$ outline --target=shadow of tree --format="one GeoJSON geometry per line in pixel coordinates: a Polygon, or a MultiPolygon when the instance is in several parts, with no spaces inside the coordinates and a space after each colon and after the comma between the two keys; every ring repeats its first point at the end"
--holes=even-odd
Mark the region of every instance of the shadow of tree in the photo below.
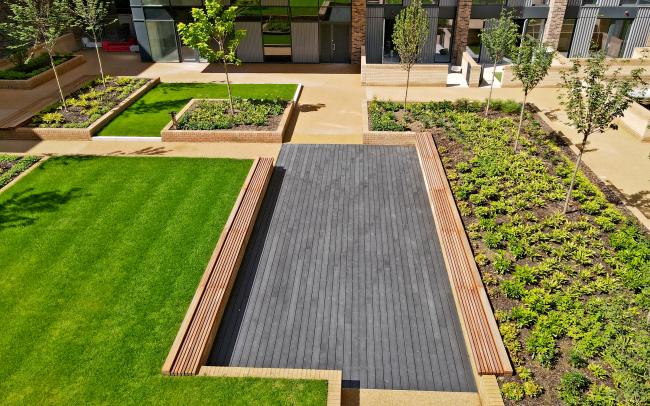
{"type": "Polygon", "coordinates": [[[300,103],[297,109],[301,112],[312,112],[317,111],[326,106],[326,105],[322,103],[312,104],[304,104],[300,103]]]}
{"type": "Polygon", "coordinates": [[[112,156],[119,156],[132,155],[136,156],[140,155],[153,156],[161,156],[166,154],[172,151],[171,149],[167,149],[161,146],[162,147],[146,147],[135,151],[129,152],[125,152],[120,150],[113,151],[105,155],[112,156]]]}
{"type": "Polygon", "coordinates": [[[191,100],[191,97],[186,99],[182,99],[163,101],[159,101],[147,103],[146,102],[133,104],[129,109],[129,113],[134,114],[138,114],[155,113],[162,112],[177,111],[181,108],[191,100]]]}
{"type": "Polygon", "coordinates": [[[0,231],[11,228],[31,225],[36,221],[40,213],[56,211],[60,207],[74,198],[82,196],[81,192],[81,188],[74,188],[66,192],[52,191],[34,193],[34,188],[30,188],[16,194],[0,205],[0,231]]]}
{"type": "Polygon", "coordinates": [[[626,202],[628,205],[636,208],[646,217],[650,219],[650,191],[644,190],[628,195],[624,194],[626,202]]]}

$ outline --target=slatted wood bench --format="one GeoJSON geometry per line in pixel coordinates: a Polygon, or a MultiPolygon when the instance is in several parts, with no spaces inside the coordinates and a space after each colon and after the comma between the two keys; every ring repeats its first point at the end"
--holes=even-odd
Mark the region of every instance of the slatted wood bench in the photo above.
{"type": "Polygon", "coordinates": [[[166,360],[162,369],[163,373],[169,375],[197,375],[208,357],[241,262],[272,172],[273,158],[260,158],[255,160],[220,237],[166,360]]]}
{"type": "Polygon", "coordinates": [[[416,146],[441,245],[442,251],[462,323],[464,333],[469,344],[470,355],[479,375],[512,375],[512,368],[475,261],[474,256],[441,161],[431,134],[423,133],[416,135],[416,146]]]}

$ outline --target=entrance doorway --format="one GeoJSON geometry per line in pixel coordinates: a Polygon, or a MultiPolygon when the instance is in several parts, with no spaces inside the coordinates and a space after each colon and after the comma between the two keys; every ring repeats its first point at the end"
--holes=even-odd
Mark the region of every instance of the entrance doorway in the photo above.
{"type": "Polygon", "coordinates": [[[348,23],[320,23],[320,63],[350,63],[351,59],[350,52],[350,47],[351,25],[348,23]]]}

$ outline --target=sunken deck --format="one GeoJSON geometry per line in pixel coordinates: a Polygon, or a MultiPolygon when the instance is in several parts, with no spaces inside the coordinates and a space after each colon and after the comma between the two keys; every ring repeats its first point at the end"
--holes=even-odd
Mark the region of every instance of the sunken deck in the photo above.
{"type": "Polygon", "coordinates": [[[279,157],[208,361],[208,365],[279,368],[342,369],[344,387],[461,392],[476,391],[475,384],[416,151],[413,147],[310,145],[284,145],[279,157]]]}

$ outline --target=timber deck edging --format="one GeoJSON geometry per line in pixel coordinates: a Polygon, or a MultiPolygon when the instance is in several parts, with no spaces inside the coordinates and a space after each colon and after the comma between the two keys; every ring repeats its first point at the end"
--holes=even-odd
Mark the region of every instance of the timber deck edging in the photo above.
{"type": "Polygon", "coordinates": [[[431,134],[421,134],[416,137],[416,146],[439,237],[452,288],[468,345],[469,351],[478,375],[512,375],[513,371],[483,284],[459,213],[439,155],[431,134]]]}
{"type": "Polygon", "coordinates": [[[251,233],[271,176],[273,165],[273,158],[258,158],[253,163],[222,232],[173,343],[161,372],[167,375],[196,375],[207,360],[233,285],[251,233]]]}

